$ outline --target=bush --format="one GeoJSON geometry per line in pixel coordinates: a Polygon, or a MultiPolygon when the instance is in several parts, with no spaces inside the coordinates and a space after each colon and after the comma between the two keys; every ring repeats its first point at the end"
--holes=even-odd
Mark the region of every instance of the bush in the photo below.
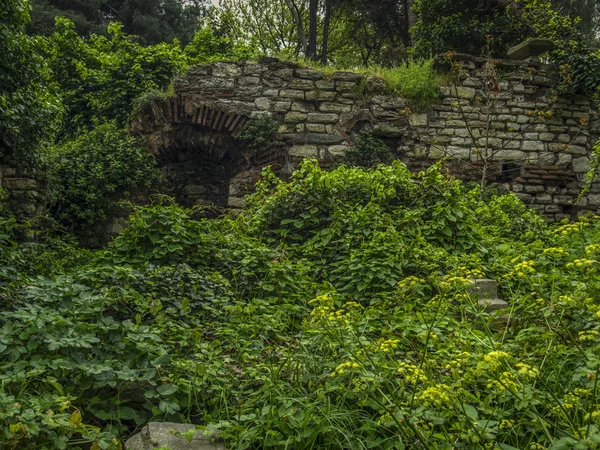
{"type": "Polygon", "coordinates": [[[128,229],[106,249],[96,253],[87,263],[35,278],[11,291],[12,305],[0,313],[0,447],[53,449],[75,444],[117,450],[129,434],[148,420],[186,421],[219,430],[230,448],[356,449],[373,448],[406,448],[593,449],[599,440],[600,312],[600,217],[583,217],[573,223],[549,225],[513,195],[480,200],[479,189],[467,190],[461,182],[443,175],[440,164],[414,175],[399,161],[368,170],[344,166],[326,173],[314,161],[305,160],[290,182],[278,181],[269,170],[245,209],[238,216],[198,220],[192,211],[173,205],[152,205],[136,209],[128,229]],[[471,292],[472,278],[494,278],[510,308],[502,312],[486,313],[471,292]]]}
{"type": "Polygon", "coordinates": [[[77,138],[56,148],[50,163],[53,173],[53,194],[52,214],[58,222],[77,235],[84,236],[90,233],[93,227],[106,218],[108,211],[116,205],[119,200],[126,198],[131,189],[149,187],[158,180],[160,175],[154,157],[132,136],[126,131],[118,128],[114,121],[81,133],[77,138]]]}
{"type": "Polygon", "coordinates": [[[279,128],[279,123],[268,115],[264,115],[251,119],[247,122],[241,135],[241,138],[247,141],[247,148],[252,152],[257,152],[265,149],[271,146],[275,141],[275,134],[279,128]]]}

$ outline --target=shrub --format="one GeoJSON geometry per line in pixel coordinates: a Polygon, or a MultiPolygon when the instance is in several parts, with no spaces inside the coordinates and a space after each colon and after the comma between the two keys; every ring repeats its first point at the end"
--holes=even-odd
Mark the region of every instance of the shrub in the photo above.
{"type": "Polygon", "coordinates": [[[99,126],[89,131],[82,132],[77,138],[56,148],[50,164],[53,171],[53,195],[52,214],[57,221],[79,236],[83,236],[90,232],[92,227],[105,219],[108,211],[112,208],[134,188],[149,187],[159,179],[159,173],[153,156],[132,136],[126,131],[118,128],[114,121],[99,126]]]}
{"type": "Polygon", "coordinates": [[[271,146],[275,141],[275,133],[278,131],[279,123],[275,120],[266,114],[249,120],[244,127],[241,138],[247,141],[247,148],[252,152],[257,152],[271,146]]]}

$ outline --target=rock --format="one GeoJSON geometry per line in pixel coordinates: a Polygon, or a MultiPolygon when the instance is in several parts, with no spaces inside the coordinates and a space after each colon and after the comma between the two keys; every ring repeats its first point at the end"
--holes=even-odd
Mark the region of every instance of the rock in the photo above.
{"type": "Polygon", "coordinates": [[[368,93],[378,93],[385,92],[388,88],[387,84],[383,78],[372,76],[367,79],[365,90],[368,93]]]}
{"type": "Polygon", "coordinates": [[[320,124],[334,123],[338,122],[339,118],[339,114],[329,113],[308,113],[308,121],[312,123],[322,123],[320,124]]]}
{"type": "Polygon", "coordinates": [[[125,450],[153,450],[161,447],[166,446],[171,450],[225,450],[225,447],[221,441],[211,442],[211,436],[205,436],[201,430],[198,430],[190,443],[185,437],[180,435],[191,430],[196,430],[196,426],[189,424],[166,423],[152,422],[145,426],[140,433],[136,434],[126,441],[125,446],[125,450]]]}
{"type": "Polygon", "coordinates": [[[294,146],[289,149],[289,155],[293,157],[303,157],[301,158],[318,157],[318,152],[317,147],[313,145],[297,145],[299,146],[294,146]]]}

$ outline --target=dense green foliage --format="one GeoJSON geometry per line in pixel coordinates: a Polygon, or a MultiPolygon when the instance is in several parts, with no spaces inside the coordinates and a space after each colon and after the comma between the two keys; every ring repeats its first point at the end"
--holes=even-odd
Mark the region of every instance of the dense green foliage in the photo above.
{"type": "Polygon", "coordinates": [[[141,44],[146,45],[152,45],[164,42],[172,42],[175,38],[186,44],[191,40],[208,6],[204,0],[189,0],[185,2],[174,1],[164,2],[153,0],[32,0],[32,22],[29,27],[30,34],[50,35],[54,28],[54,18],[59,16],[67,18],[75,24],[78,34],[85,38],[95,34],[105,34],[107,26],[110,22],[117,21],[123,24],[126,33],[138,36],[141,44]]]}
{"type": "Polygon", "coordinates": [[[20,0],[5,0],[0,5],[0,45],[2,49],[0,53],[0,162],[10,162],[14,164],[31,163],[36,160],[36,152],[38,145],[56,133],[61,114],[59,99],[51,83],[47,62],[39,55],[39,40],[25,34],[25,27],[29,20],[28,4],[20,0]]]}
{"type": "Polygon", "coordinates": [[[154,158],[138,141],[125,130],[119,129],[114,121],[97,126],[91,131],[82,132],[80,136],[56,148],[49,163],[52,168],[54,191],[52,215],[71,232],[79,236],[88,234],[94,231],[94,226],[106,218],[106,214],[121,200],[127,199],[132,189],[152,186],[160,177],[154,158]]]}
{"type": "Polygon", "coordinates": [[[503,56],[507,48],[518,43],[528,33],[524,24],[507,13],[506,3],[501,1],[465,0],[458,1],[450,0],[416,0],[415,5],[415,11],[418,18],[413,30],[414,48],[415,54],[425,57],[429,57],[448,50],[478,55],[486,49],[486,34],[494,37],[495,49],[497,56],[503,56]]]}
{"type": "MultiPolygon", "coordinates": [[[[103,250],[80,249],[73,236],[85,239],[126,195],[160,180],[153,158],[127,128],[132,114],[152,99],[169,94],[173,79],[190,65],[224,59],[255,58],[259,52],[329,64],[330,68],[381,65],[363,70],[386,78],[390,93],[402,94],[414,110],[438,101],[441,80],[429,59],[407,59],[407,55],[426,56],[449,49],[477,53],[491,42],[498,57],[508,46],[530,36],[550,37],[556,45],[549,56],[562,66],[562,91],[597,94],[599,57],[592,50],[595,1],[573,8],[570,0],[477,1],[417,0],[228,0],[210,13],[201,11],[202,2],[35,0],[31,31],[45,36],[28,36],[29,4],[26,0],[3,0],[0,13],[0,158],[16,164],[37,163],[50,181],[52,219],[18,220],[6,209],[0,189],[0,449],[121,449],[125,439],[145,422],[160,420],[189,422],[220,431],[230,448],[345,449],[596,449],[600,444],[600,217],[594,216],[551,226],[512,195],[487,197],[444,175],[437,164],[421,174],[411,174],[381,140],[363,134],[342,165],[327,173],[307,159],[286,183],[267,170],[241,213],[211,220],[164,199],[134,210],[126,229],[103,250]],[[484,313],[471,292],[472,278],[495,278],[510,308],[502,313],[484,313]],[[588,11],[581,23],[572,11],[588,11]],[[54,20],[54,10],[69,16],[54,20]]],[[[271,145],[277,123],[265,116],[249,121],[242,137],[251,152],[271,145]]],[[[597,174],[600,159],[596,148],[590,180],[597,174]]]]}
{"type": "MultiPolygon", "coordinates": [[[[591,448],[598,439],[598,294],[600,289],[597,263],[600,221],[587,217],[574,224],[550,227],[511,195],[481,202],[477,191],[468,191],[435,168],[414,176],[399,162],[370,171],[341,167],[327,174],[307,160],[289,184],[280,181],[267,171],[248,207],[236,218],[194,220],[192,212],[170,204],[138,208],[126,230],[106,249],[89,256],[65,249],[53,255],[57,267],[36,278],[37,257],[26,262],[1,289],[13,305],[0,314],[1,443],[23,448],[57,448],[94,441],[99,448],[116,448],[134,427],[150,419],[193,421],[220,430],[233,448],[591,448]],[[498,315],[481,312],[467,292],[470,278],[483,276],[500,280],[503,297],[510,302],[510,322],[497,326],[498,315]]],[[[4,240],[1,255],[9,267],[27,250],[4,240]]]]}
{"type": "Polygon", "coordinates": [[[56,30],[47,40],[46,56],[53,74],[61,89],[66,113],[62,134],[64,136],[76,133],[80,127],[89,127],[95,122],[103,122],[107,120],[116,120],[120,127],[129,123],[131,106],[135,98],[150,90],[161,90],[167,88],[174,75],[180,74],[186,65],[178,45],[162,43],[154,46],[144,47],[135,42],[134,38],[124,33],[120,24],[114,23],[109,26],[109,37],[97,35],[87,41],[78,36],[73,23],[66,19],[57,19],[56,30]]]}

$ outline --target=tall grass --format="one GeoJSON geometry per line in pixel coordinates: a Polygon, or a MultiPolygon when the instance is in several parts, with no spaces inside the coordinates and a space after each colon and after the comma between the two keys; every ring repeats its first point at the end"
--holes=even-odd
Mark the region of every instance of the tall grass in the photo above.
{"type": "Polygon", "coordinates": [[[399,95],[407,99],[410,106],[416,109],[423,109],[439,101],[440,97],[440,88],[446,81],[445,77],[434,69],[434,59],[409,60],[405,63],[391,68],[376,66],[353,68],[345,68],[334,65],[320,66],[314,66],[315,62],[304,59],[297,60],[301,65],[312,66],[317,70],[321,71],[325,76],[330,77],[337,71],[350,71],[368,76],[376,76],[382,78],[386,83],[390,94],[399,95]]]}

